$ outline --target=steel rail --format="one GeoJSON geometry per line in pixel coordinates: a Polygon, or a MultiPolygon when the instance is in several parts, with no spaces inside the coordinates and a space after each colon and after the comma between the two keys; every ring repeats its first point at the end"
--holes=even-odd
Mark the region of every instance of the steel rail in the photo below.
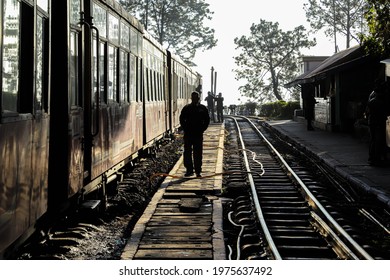
{"type": "MultiPolygon", "coordinates": [[[[367,252],[340,226],[338,222],[333,219],[333,218],[320,202],[318,201],[306,185],[288,164],[280,153],[276,149],[268,140],[262,132],[256,127],[251,120],[246,117],[241,117],[248,121],[259,136],[266,142],[269,147],[277,156],[281,162],[287,170],[300,186],[305,193],[309,202],[310,206],[314,209],[316,209],[327,222],[332,225],[332,229],[337,231],[337,236],[342,236],[344,240],[354,248],[355,253],[349,256],[353,258],[359,258],[354,255],[357,254],[361,258],[369,260],[373,260],[373,257],[367,252]]],[[[352,251],[343,243],[345,247],[346,252],[352,251]]]]}
{"type": "Polygon", "coordinates": [[[248,158],[246,154],[246,149],[241,132],[240,128],[237,121],[235,117],[229,117],[234,120],[242,149],[242,154],[244,158],[245,167],[248,173],[248,178],[250,186],[253,199],[254,206],[256,210],[258,220],[263,230],[265,238],[270,248],[272,254],[276,260],[281,260],[282,258],[274,242],[271,234],[266,223],[259,201],[257,194],[255,185],[249,164],[248,158]]]}

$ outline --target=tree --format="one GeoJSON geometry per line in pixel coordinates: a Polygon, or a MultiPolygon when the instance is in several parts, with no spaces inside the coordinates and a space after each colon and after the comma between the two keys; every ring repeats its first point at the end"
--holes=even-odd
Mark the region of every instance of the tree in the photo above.
{"type": "Polygon", "coordinates": [[[243,36],[240,38],[235,38],[236,49],[241,49],[241,53],[234,59],[239,68],[235,70],[237,80],[242,79],[246,79],[248,83],[240,88],[241,93],[248,97],[257,99],[259,102],[276,100],[283,100],[280,87],[297,76],[298,68],[297,59],[300,55],[299,49],[304,48],[309,48],[315,45],[315,41],[309,40],[305,28],[301,26],[296,27],[294,30],[285,32],[280,29],[278,23],[269,22],[261,19],[259,24],[252,24],[250,36],[243,36]]]}
{"type": "Polygon", "coordinates": [[[325,34],[330,37],[334,37],[335,48],[335,52],[338,52],[337,39],[337,34],[340,33],[346,37],[346,48],[349,48],[352,40],[359,42],[359,38],[358,34],[363,33],[366,28],[366,24],[364,22],[364,13],[367,7],[366,4],[366,0],[310,0],[304,4],[304,9],[306,13],[307,20],[315,31],[325,28],[325,34]]]}
{"type": "Polygon", "coordinates": [[[167,48],[172,50],[188,63],[190,63],[194,57],[197,50],[206,50],[210,49],[216,45],[217,41],[214,37],[214,30],[204,25],[206,20],[211,20],[213,12],[209,9],[209,5],[203,0],[132,0],[120,0],[122,5],[131,12],[140,18],[146,29],[163,45],[167,48]]]}
{"type": "Polygon", "coordinates": [[[361,35],[363,44],[368,53],[386,57],[390,56],[390,2],[387,0],[367,0],[369,7],[365,15],[366,19],[368,23],[369,30],[369,34],[365,36],[361,35]]]}

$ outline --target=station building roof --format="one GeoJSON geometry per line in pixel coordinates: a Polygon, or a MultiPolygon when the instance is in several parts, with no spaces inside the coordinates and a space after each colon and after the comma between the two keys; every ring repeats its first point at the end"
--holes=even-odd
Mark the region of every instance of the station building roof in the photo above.
{"type": "Polygon", "coordinates": [[[321,63],[313,70],[300,75],[290,82],[285,85],[285,87],[289,87],[298,85],[303,84],[313,83],[326,78],[327,74],[345,69],[357,64],[363,62],[368,56],[360,46],[355,46],[339,52],[326,59],[321,63]]]}

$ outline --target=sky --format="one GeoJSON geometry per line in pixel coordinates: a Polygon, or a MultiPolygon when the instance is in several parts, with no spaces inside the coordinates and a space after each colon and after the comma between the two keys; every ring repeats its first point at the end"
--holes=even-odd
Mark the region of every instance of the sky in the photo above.
{"type": "MultiPolygon", "coordinates": [[[[215,29],[215,37],[218,41],[217,46],[210,50],[202,52],[198,51],[195,57],[194,61],[197,65],[196,69],[203,77],[203,95],[204,97],[211,88],[211,66],[217,74],[217,82],[216,93],[221,92],[224,99],[224,105],[237,104],[245,103],[247,99],[241,97],[238,89],[240,85],[244,85],[246,81],[236,81],[234,72],[231,70],[237,67],[233,57],[239,54],[235,49],[234,38],[250,35],[250,28],[253,23],[259,23],[261,19],[274,22],[279,22],[279,28],[285,31],[291,30],[300,25],[304,25],[308,31],[310,27],[307,21],[303,5],[308,0],[241,0],[237,1],[215,0],[205,0],[210,6],[210,10],[214,12],[212,20],[205,23],[205,25],[215,29]]],[[[310,55],[329,56],[334,53],[334,44],[331,39],[324,36],[323,31],[319,31],[315,35],[317,41],[317,45],[309,50],[301,50],[302,55],[310,55]]]]}

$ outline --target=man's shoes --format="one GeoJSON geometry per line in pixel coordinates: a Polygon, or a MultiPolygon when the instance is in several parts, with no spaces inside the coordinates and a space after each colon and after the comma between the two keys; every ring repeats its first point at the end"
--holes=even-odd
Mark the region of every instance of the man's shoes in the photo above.
{"type": "Polygon", "coordinates": [[[201,178],[202,177],[200,173],[198,173],[197,172],[196,177],[201,178]]]}
{"type": "Polygon", "coordinates": [[[187,171],[184,176],[187,177],[193,176],[195,174],[193,172],[189,172],[187,171]]]}

